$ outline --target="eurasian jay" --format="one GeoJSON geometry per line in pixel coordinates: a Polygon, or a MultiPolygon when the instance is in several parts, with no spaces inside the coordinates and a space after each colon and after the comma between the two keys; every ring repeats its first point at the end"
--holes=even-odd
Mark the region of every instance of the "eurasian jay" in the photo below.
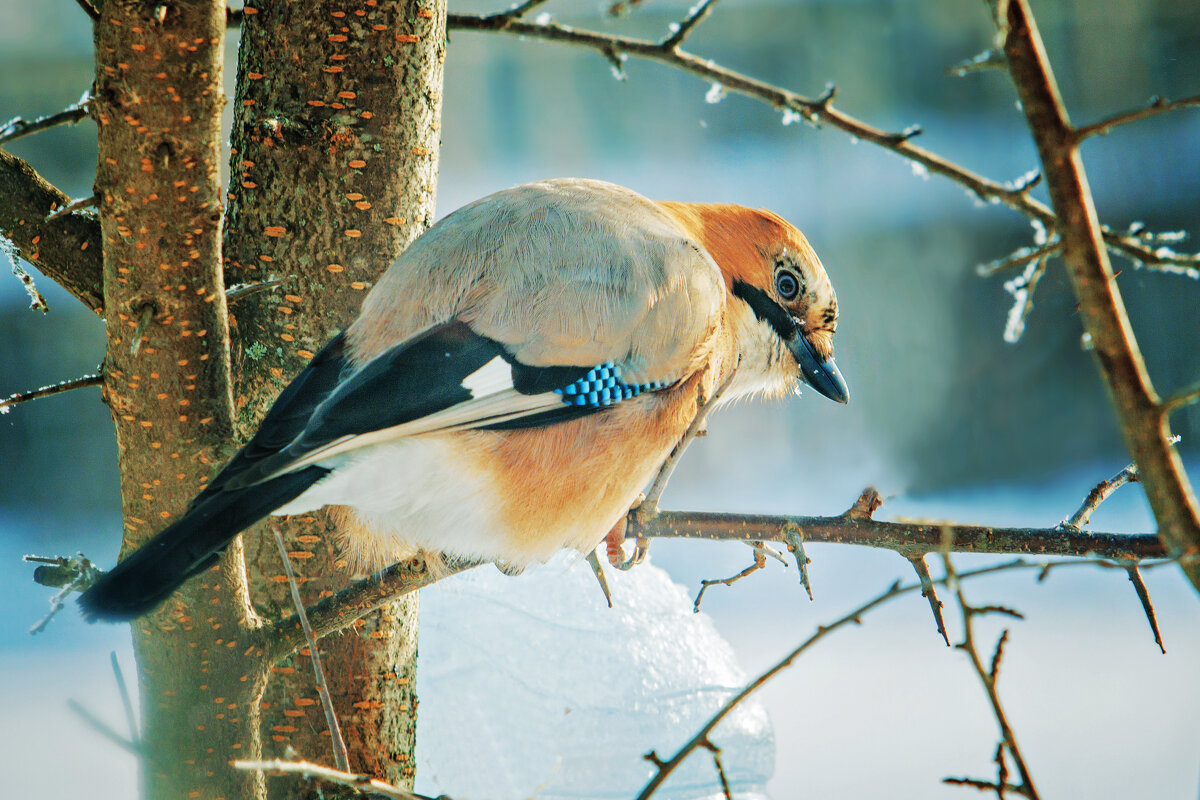
{"type": "Polygon", "coordinates": [[[349,506],[357,517],[346,545],[350,559],[369,564],[402,546],[520,568],[568,547],[590,553],[627,511],[691,423],[701,401],[730,379],[720,402],[751,394],[779,395],[804,384],[843,404],[849,393],[831,355],[838,304],[819,258],[799,231],[771,211],[731,205],[651,201],[626,188],[594,180],[560,179],[522,185],[487,196],[447,216],[414,242],[379,279],[352,325],[328,344],[280,395],[253,438],[195,498],[184,515],[96,582],[79,601],[87,617],[125,620],[153,610],[187,579],[211,566],[234,536],[269,514],[296,514],[331,504],[349,506]]]}

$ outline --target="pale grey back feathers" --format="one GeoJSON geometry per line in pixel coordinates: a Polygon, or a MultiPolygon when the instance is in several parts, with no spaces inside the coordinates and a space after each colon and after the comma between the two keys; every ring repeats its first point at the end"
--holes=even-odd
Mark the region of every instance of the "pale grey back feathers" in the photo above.
{"type": "Polygon", "coordinates": [[[455,211],[415,241],[384,275],[365,301],[360,317],[347,332],[355,361],[361,363],[428,327],[456,317],[464,320],[478,333],[503,343],[518,360],[529,365],[591,365],[611,361],[623,365],[625,381],[672,381],[689,374],[702,357],[718,323],[725,296],[724,282],[716,263],[653,202],[625,188],[592,179],[558,179],[522,185],[491,195],[455,211]]]}

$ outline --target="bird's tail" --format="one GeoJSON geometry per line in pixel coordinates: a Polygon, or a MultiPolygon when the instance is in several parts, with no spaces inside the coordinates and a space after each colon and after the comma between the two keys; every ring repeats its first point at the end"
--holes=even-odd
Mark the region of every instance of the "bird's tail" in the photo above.
{"type": "Polygon", "coordinates": [[[241,531],[297,497],[329,471],[315,465],[242,490],[216,492],[201,498],[179,519],[98,579],[78,600],[85,618],[115,621],[131,619],[153,610],[189,578],[212,566],[230,541],[241,531]]]}

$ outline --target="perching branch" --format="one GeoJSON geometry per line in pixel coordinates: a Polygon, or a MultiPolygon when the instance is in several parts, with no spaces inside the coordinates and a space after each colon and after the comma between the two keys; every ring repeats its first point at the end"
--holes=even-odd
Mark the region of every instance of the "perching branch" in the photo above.
{"type": "MultiPolygon", "coordinates": [[[[491,14],[448,14],[448,29],[482,32],[497,32],[519,37],[574,45],[594,50],[619,70],[627,56],[663,63],[731,91],[762,101],[783,112],[815,123],[825,123],[858,139],[880,146],[922,166],[927,171],[947,178],[966,188],[983,201],[1003,204],[1052,229],[1058,224],[1054,210],[1029,195],[1032,183],[1020,180],[1010,184],[991,181],[911,142],[920,130],[914,126],[899,132],[883,131],[832,107],[833,92],[828,90],[819,98],[811,98],[720,66],[713,61],[687,52],[671,41],[675,34],[659,41],[588,31],[552,22],[531,22],[501,13],[491,14]]],[[[1103,238],[1107,246],[1146,267],[1190,270],[1200,264],[1200,255],[1179,254],[1167,249],[1151,247],[1134,237],[1105,230],[1103,238]]]]}
{"type": "Polygon", "coordinates": [[[1138,109],[1114,115],[1108,118],[1092,124],[1075,128],[1074,133],[1074,138],[1077,143],[1091,136],[1107,134],[1112,128],[1122,125],[1156,116],[1163,113],[1185,108],[1200,106],[1200,94],[1174,101],[1166,101],[1160,97],[1153,97],[1148,105],[1138,109]]]}
{"type": "Polygon", "coordinates": [[[1091,490],[1081,506],[1070,518],[1060,523],[1060,527],[1077,531],[1082,530],[1083,526],[1087,525],[1093,512],[1098,508],[1100,504],[1119,488],[1127,483],[1139,481],[1136,465],[1130,464],[1112,477],[1102,481],[1091,490]]]}
{"type": "MultiPolygon", "coordinates": [[[[1063,258],[1080,304],[1081,317],[1114,404],[1126,447],[1137,466],[1164,542],[1174,554],[1200,551],[1200,510],[1179,456],[1171,444],[1163,408],[1149,378],[1115,280],[1078,149],[1079,140],[1068,119],[1039,35],[1026,0],[1009,0],[1002,32],[1007,63],[1039,153],[1057,220],[1055,230],[1064,242],[1063,258]]],[[[1183,565],[1194,586],[1200,589],[1200,566],[1183,565]]]]}

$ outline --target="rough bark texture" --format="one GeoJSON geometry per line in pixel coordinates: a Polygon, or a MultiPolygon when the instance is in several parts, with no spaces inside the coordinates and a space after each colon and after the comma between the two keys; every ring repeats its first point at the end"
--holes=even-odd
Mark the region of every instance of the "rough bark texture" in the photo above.
{"type": "Polygon", "coordinates": [[[0,234],[12,241],[17,255],[31,263],[97,313],[103,311],[102,261],[100,229],[94,217],[79,213],[70,214],[46,222],[46,217],[54,210],[71,202],[71,198],[47,182],[26,162],[0,149],[0,196],[5,199],[0,205],[0,234]]]}
{"type": "MultiPolygon", "coordinates": [[[[1080,312],[1102,375],[1116,409],[1125,444],[1137,466],[1164,543],[1172,555],[1200,552],[1200,511],[1177,450],[1172,446],[1165,413],[1148,375],[1113,274],[1078,147],[1079,140],[1068,119],[1037,28],[1025,0],[1013,0],[1008,5],[1004,51],[1045,172],[1051,200],[1058,219],[1057,228],[1064,243],[1064,260],[1080,305],[1080,312]]],[[[1182,566],[1195,587],[1200,590],[1200,564],[1190,563],[1182,566]]]]}
{"type": "MultiPolygon", "coordinates": [[[[124,521],[123,552],[136,548],[179,513],[212,473],[216,450],[232,431],[228,325],[220,267],[221,228],[220,122],[225,14],[223,0],[192,0],[167,6],[110,0],[94,29],[97,69],[94,111],[99,133],[99,160],[96,183],[101,219],[105,315],[108,331],[104,392],[116,425],[124,521]]],[[[248,796],[246,778],[231,775],[224,762],[250,738],[249,679],[243,683],[237,619],[230,613],[225,582],[217,574],[192,582],[160,610],[133,625],[143,716],[143,790],[147,798],[248,796]]]]}
{"type": "MultiPolygon", "coordinates": [[[[433,217],[445,34],[445,4],[426,0],[294,3],[264,0],[247,7],[242,30],[225,252],[227,281],[231,284],[290,277],[278,291],[252,296],[236,305],[233,345],[238,439],[244,439],[280,390],[335,333],[346,326],[378,276],[433,217]]],[[[416,700],[412,690],[415,660],[416,596],[392,604],[321,645],[324,666],[351,757],[351,768],[402,785],[411,785],[416,700]]],[[[262,704],[265,757],[281,756],[288,745],[312,759],[327,760],[330,746],[305,649],[276,665],[262,704]]],[[[323,513],[291,519],[281,527],[307,603],[315,602],[345,586],[352,576],[338,557],[336,523],[323,513]]],[[[244,537],[251,594],[265,620],[288,616],[291,606],[274,542],[253,530],[244,537]]],[[[314,790],[293,778],[269,778],[272,795],[298,797],[314,790]]]]}

